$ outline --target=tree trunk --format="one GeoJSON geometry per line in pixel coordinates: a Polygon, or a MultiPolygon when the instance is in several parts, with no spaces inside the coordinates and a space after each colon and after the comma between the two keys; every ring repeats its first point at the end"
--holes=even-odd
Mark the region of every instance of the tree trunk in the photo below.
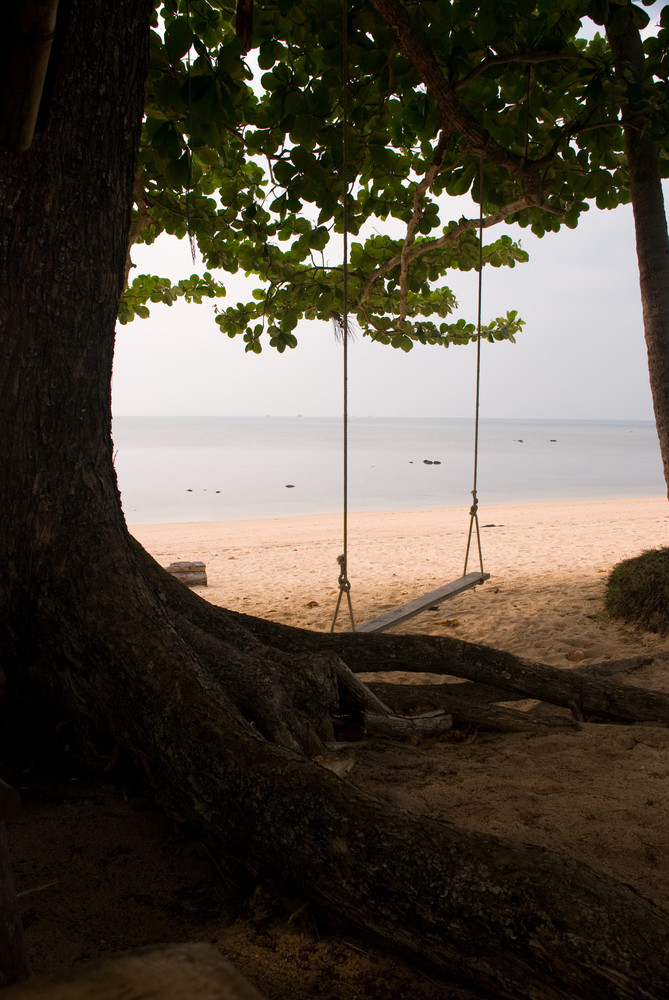
{"type": "Polygon", "coordinates": [[[15,4],[5,12],[3,39],[3,58],[0,70],[0,147],[9,150],[22,151],[28,148],[32,140],[37,123],[51,49],[58,5],[58,0],[23,0],[22,4],[15,4]]]}
{"type": "Polygon", "coordinates": [[[23,937],[23,930],[15,892],[5,826],[5,818],[0,812],[0,989],[11,984],[28,978],[29,972],[23,937]]]}
{"type": "MultiPolygon", "coordinates": [[[[47,127],[24,155],[0,154],[1,268],[4,277],[0,349],[0,485],[4,512],[0,532],[0,643],[11,711],[19,691],[37,687],[74,717],[127,748],[146,770],[163,804],[218,837],[224,849],[254,874],[290,884],[332,915],[397,950],[421,957],[446,975],[506,997],[661,1000],[669,986],[665,957],[669,946],[668,916],[636,893],[564,856],[403,813],[354,788],[311,760],[333,736],[332,711],[344,705],[363,712],[368,697],[321,637],[304,638],[300,654],[264,642],[243,617],[210,606],[161,569],[127,534],[120,505],[110,441],[110,386],[115,314],[124,274],[135,153],[141,120],[150,4],[133,0],[70,0],[59,23],[62,39],[47,127]]],[[[376,637],[350,639],[351,650],[376,637]]]]}
{"type": "MultiPolygon", "coordinates": [[[[638,265],[651,390],[666,483],[669,492],[669,240],[657,148],[650,132],[650,122],[646,111],[637,109],[632,99],[623,109],[625,145],[635,226],[638,265]]],[[[616,73],[621,80],[633,84],[646,81],[647,73],[643,46],[631,7],[624,9],[611,5],[611,13],[616,12],[613,22],[607,25],[607,34],[613,55],[616,73]]]]}

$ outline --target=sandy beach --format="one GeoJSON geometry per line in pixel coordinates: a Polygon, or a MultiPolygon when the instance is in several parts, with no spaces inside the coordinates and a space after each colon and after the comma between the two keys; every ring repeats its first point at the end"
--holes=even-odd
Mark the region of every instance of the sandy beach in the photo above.
{"type": "MultiPolygon", "coordinates": [[[[669,507],[665,498],[657,498],[502,505],[484,508],[479,515],[484,568],[492,577],[485,585],[460,595],[400,627],[398,631],[438,634],[450,631],[462,639],[494,645],[540,662],[568,666],[577,651],[587,662],[621,657],[645,650],[669,650],[669,641],[614,623],[602,614],[605,577],[616,563],[651,548],[669,545],[669,507]]],[[[164,566],[187,559],[205,562],[208,586],[195,589],[210,602],[252,615],[315,630],[330,630],[338,593],[338,557],[342,547],[342,519],[334,514],[265,520],[129,526],[132,534],[164,566]]],[[[354,616],[358,624],[462,575],[469,524],[468,509],[442,509],[349,514],[348,563],[354,616]]],[[[345,607],[338,618],[337,630],[350,627],[345,607]]],[[[475,545],[469,558],[469,571],[480,568],[475,545]]]]}
{"type": "MultiPolygon", "coordinates": [[[[430,970],[378,951],[349,931],[324,927],[318,915],[291,902],[264,916],[242,907],[198,834],[176,825],[154,807],[144,791],[75,774],[60,782],[37,777],[23,789],[24,808],[8,831],[17,886],[23,910],[29,956],[35,973],[46,973],[114,951],[158,942],[212,940],[269,1000],[378,1000],[404,996],[432,1000],[479,1000],[478,994],[439,980],[430,970]]],[[[500,733],[470,725],[456,727],[441,739],[399,743],[370,739],[355,745],[354,764],[346,780],[403,808],[455,824],[563,852],[622,882],[669,912],[669,728],[656,724],[621,726],[592,723],[538,733],[500,733]]],[[[610,621],[602,608],[606,575],[619,560],[668,543],[668,502],[661,498],[513,505],[485,508],[480,518],[486,583],[399,627],[403,631],[449,634],[502,648],[565,669],[645,654],[646,665],[614,674],[612,681],[669,692],[669,640],[610,621]]],[[[132,532],[160,563],[204,561],[209,585],[195,589],[210,602],[310,629],[329,629],[337,595],[337,556],[341,550],[341,519],[330,515],[289,519],[130,527],[132,532]]],[[[349,568],[356,617],[359,622],[461,575],[469,511],[448,509],[350,515],[349,568]]]]}

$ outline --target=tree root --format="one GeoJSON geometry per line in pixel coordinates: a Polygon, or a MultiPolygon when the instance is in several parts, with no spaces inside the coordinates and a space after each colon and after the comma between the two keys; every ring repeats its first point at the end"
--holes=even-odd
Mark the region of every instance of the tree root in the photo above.
{"type": "Polygon", "coordinates": [[[332,694],[340,691],[367,720],[376,713],[384,726],[394,726],[389,708],[348,673],[339,658],[358,670],[406,664],[454,663],[463,673],[476,663],[481,680],[493,685],[501,668],[505,684],[518,687],[529,677],[540,687],[541,671],[495,651],[403,636],[326,636],[278,628],[211,607],[139,555],[132,571],[107,578],[106,589],[67,575],[57,602],[51,597],[41,610],[43,635],[54,635],[62,647],[32,666],[53,687],[54,679],[72,715],[80,715],[107,733],[141,762],[163,805],[218,838],[225,852],[257,877],[277,880],[371,938],[429,964],[448,977],[502,997],[565,1000],[581,995],[593,1000],[663,1000],[669,990],[669,921],[667,914],[631,890],[573,860],[545,850],[408,814],[368,795],[311,760],[332,730],[332,694]],[[121,632],[107,628],[115,616],[125,624],[121,632]]]}
{"type": "Polygon", "coordinates": [[[337,634],[313,633],[240,616],[260,639],[285,651],[297,652],[307,648],[334,650],[353,672],[363,674],[392,672],[423,673],[464,678],[490,689],[506,692],[505,697],[537,700],[571,709],[576,706],[585,718],[595,716],[610,722],[652,722],[669,725],[669,695],[636,687],[625,687],[576,670],[565,670],[529,661],[508,652],[454,638],[422,635],[403,635],[343,633],[337,634]]]}

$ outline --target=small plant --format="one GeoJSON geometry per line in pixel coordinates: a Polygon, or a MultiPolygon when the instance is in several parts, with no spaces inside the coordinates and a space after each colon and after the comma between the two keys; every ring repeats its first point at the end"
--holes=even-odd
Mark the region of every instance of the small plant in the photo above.
{"type": "Polygon", "coordinates": [[[636,557],[619,563],[612,571],[607,582],[605,601],[606,611],[615,617],[665,636],[669,630],[669,548],[654,550],[649,550],[636,557]]]}

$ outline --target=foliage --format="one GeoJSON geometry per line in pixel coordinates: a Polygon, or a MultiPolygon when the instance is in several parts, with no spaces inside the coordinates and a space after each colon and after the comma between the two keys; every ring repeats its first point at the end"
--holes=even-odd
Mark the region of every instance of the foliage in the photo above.
{"type": "Polygon", "coordinates": [[[184,298],[187,302],[201,303],[205,298],[214,298],[225,295],[225,286],[215,281],[208,271],[202,276],[194,274],[173,284],[169,279],[148,275],[139,275],[126,289],[119,308],[119,321],[124,325],[136,315],[143,318],[149,317],[150,309],[146,302],[171,305],[180,298],[184,298]]]}
{"type": "Polygon", "coordinates": [[[613,616],[665,636],[669,630],[669,549],[663,548],[658,550],[649,550],[637,557],[626,560],[614,567],[608,579],[605,601],[607,611],[613,616]]]}
{"type": "MultiPolygon", "coordinates": [[[[434,1],[404,6],[393,0],[349,0],[345,33],[340,0],[256,0],[252,53],[244,56],[234,30],[235,7],[229,0],[166,0],[155,17],[132,240],[151,244],[161,232],[194,239],[208,270],[203,277],[173,284],[157,277],[135,279],[125,295],[120,322],[146,314],[149,302],[220,297],[224,288],[210,271],[243,272],[260,280],[249,301],[218,308],[217,323],[229,337],[243,336],[248,351],[259,352],[265,340],[281,351],[296,344],[295,329],[301,317],[330,319],[348,309],[364,334],[407,351],[415,343],[466,343],[477,335],[473,324],[450,318],[458,303],[444,282],[450,269],[471,270],[479,265],[478,218],[449,218],[460,210],[459,196],[468,195],[482,207],[486,229],[508,219],[539,234],[575,226],[590,203],[609,209],[629,199],[620,110],[632,102],[641,127],[652,129],[669,173],[668,7],[656,34],[645,42],[647,76],[616,77],[605,37],[581,38],[584,17],[612,22],[627,0],[434,1]],[[351,236],[347,282],[343,281],[343,231],[351,236]]],[[[486,234],[483,261],[494,266],[513,266],[528,256],[507,234],[490,241],[486,234]]],[[[512,340],[523,324],[515,312],[486,324],[485,337],[512,340]]],[[[641,8],[633,8],[639,25],[649,20],[641,8]]]]}

